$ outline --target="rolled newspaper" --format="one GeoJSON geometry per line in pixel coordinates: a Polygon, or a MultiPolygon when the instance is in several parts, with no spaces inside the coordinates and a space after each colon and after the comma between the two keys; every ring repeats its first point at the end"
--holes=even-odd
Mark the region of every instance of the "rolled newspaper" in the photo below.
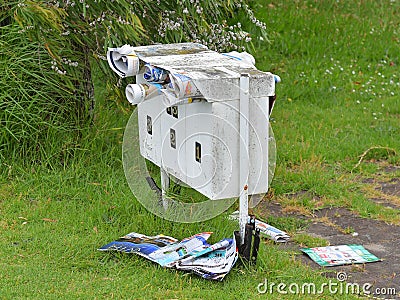
{"type": "Polygon", "coordinates": [[[136,75],[139,71],[140,66],[139,59],[136,55],[132,46],[128,45],[125,45],[119,48],[108,48],[107,55],[107,60],[109,65],[111,69],[115,72],[122,78],[136,75]]]}
{"type": "Polygon", "coordinates": [[[202,95],[200,91],[195,85],[191,79],[191,78],[185,75],[177,73],[173,73],[172,75],[171,73],[171,81],[168,86],[168,89],[172,91],[176,96],[177,98],[181,99],[186,98],[201,97],[202,95]]]}
{"type": "Polygon", "coordinates": [[[165,96],[164,99],[166,106],[174,105],[180,103],[191,103],[194,98],[203,98],[203,95],[193,82],[190,77],[182,74],[176,73],[172,73],[168,76],[170,77],[170,81],[168,84],[166,89],[162,89],[161,92],[163,92],[165,96]]]}
{"type": "MultiPolygon", "coordinates": [[[[290,237],[287,233],[268,224],[264,222],[257,219],[255,219],[255,228],[260,230],[260,233],[264,235],[275,242],[281,243],[282,242],[287,242],[290,238],[290,237]]],[[[238,220],[239,218],[239,211],[236,211],[230,215],[228,219],[234,220],[238,220]]]]}
{"type": "Polygon", "coordinates": [[[133,105],[138,104],[146,99],[159,95],[161,93],[160,90],[162,86],[158,84],[128,84],[125,91],[126,96],[128,101],[133,105]]]}
{"type": "Polygon", "coordinates": [[[168,77],[168,73],[166,70],[159,68],[153,66],[149,64],[146,64],[143,76],[145,80],[149,81],[147,82],[163,83],[167,81],[168,77]]]}

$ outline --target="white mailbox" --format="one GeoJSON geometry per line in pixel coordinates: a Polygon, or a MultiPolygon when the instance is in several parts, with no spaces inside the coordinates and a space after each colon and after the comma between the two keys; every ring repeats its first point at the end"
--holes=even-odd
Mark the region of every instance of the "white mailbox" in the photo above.
{"type": "Polygon", "coordinates": [[[127,87],[127,97],[138,109],[140,151],[142,156],[160,167],[164,177],[171,175],[213,200],[238,197],[245,191],[246,195],[266,193],[268,189],[268,162],[269,116],[275,94],[275,76],[271,73],[257,70],[251,57],[238,53],[219,54],[200,44],[182,43],[176,44],[131,47],[126,45],[120,48],[109,49],[108,58],[111,68],[122,77],[136,75],[136,84],[127,87]]]}
{"type": "Polygon", "coordinates": [[[190,78],[190,83],[200,92],[193,96],[168,94],[160,90],[158,95],[153,95],[148,99],[144,98],[138,105],[139,131],[141,155],[191,187],[213,200],[240,196],[244,183],[240,183],[240,145],[245,142],[240,133],[240,116],[246,117],[248,124],[248,150],[245,154],[249,160],[248,195],[268,192],[268,158],[269,108],[271,97],[275,97],[275,82],[273,74],[257,70],[253,64],[237,57],[216,53],[199,44],[184,43],[177,44],[131,47],[129,54],[139,60],[135,62],[136,83],[148,83],[144,78],[144,63],[163,70],[171,75],[178,74],[190,78]],[[248,104],[248,113],[240,110],[240,79],[243,74],[247,74],[249,79],[248,104]]]}

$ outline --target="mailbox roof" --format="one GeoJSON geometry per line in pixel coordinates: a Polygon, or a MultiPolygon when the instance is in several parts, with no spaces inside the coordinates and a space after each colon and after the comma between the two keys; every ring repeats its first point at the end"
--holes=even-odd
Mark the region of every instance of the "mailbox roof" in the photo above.
{"type": "Polygon", "coordinates": [[[179,43],[177,44],[165,44],[134,47],[135,54],[143,61],[157,67],[165,69],[172,73],[176,73],[183,74],[191,78],[193,82],[203,95],[207,101],[211,102],[218,101],[226,101],[239,99],[239,81],[241,74],[246,73],[250,75],[250,97],[258,97],[273,96],[275,93],[275,84],[273,74],[257,70],[253,64],[221,54],[217,52],[210,50],[204,45],[193,43],[179,43]]]}

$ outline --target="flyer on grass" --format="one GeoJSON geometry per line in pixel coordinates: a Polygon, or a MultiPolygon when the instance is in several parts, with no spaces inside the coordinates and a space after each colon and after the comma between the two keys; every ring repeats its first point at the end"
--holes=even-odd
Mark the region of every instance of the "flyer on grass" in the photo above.
{"type": "Polygon", "coordinates": [[[210,236],[212,232],[203,232],[184,239],[180,241],[172,237],[163,235],[152,236],[148,236],[134,232],[132,232],[124,236],[99,248],[98,251],[113,251],[138,254],[164,267],[171,268],[175,268],[184,271],[193,273],[200,276],[205,279],[221,281],[230,271],[237,261],[238,255],[238,250],[234,238],[225,238],[214,244],[208,244],[207,240],[210,236]]]}
{"type": "Polygon", "coordinates": [[[321,266],[336,266],[340,265],[353,264],[366,263],[380,261],[379,258],[372,254],[361,245],[352,244],[350,245],[344,245],[332,246],[309,248],[302,248],[301,250],[306,254],[314,261],[321,266]]]}

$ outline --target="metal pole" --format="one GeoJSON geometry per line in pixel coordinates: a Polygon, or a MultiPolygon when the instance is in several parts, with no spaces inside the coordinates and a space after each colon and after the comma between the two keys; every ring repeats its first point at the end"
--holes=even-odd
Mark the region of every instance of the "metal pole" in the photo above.
{"type": "Polygon", "coordinates": [[[239,115],[240,116],[239,123],[240,142],[239,157],[239,179],[241,191],[240,190],[239,207],[239,220],[241,244],[245,243],[244,242],[245,232],[245,228],[248,221],[248,188],[249,166],[249,154],[248,152],[249,142],[249,78],[250,80],[249,74],[241,74],[240,81],[239,115]]]}
{"type": "Polygon", "coordinates": [[[169,176],[166,170],[161,166],[160,169],[161,181],[162,203],[165,210],[167,210],[168,206],[168,200],[166,197],[166,192],[169,188],[170,184],[170,181],[169,176]]]}

